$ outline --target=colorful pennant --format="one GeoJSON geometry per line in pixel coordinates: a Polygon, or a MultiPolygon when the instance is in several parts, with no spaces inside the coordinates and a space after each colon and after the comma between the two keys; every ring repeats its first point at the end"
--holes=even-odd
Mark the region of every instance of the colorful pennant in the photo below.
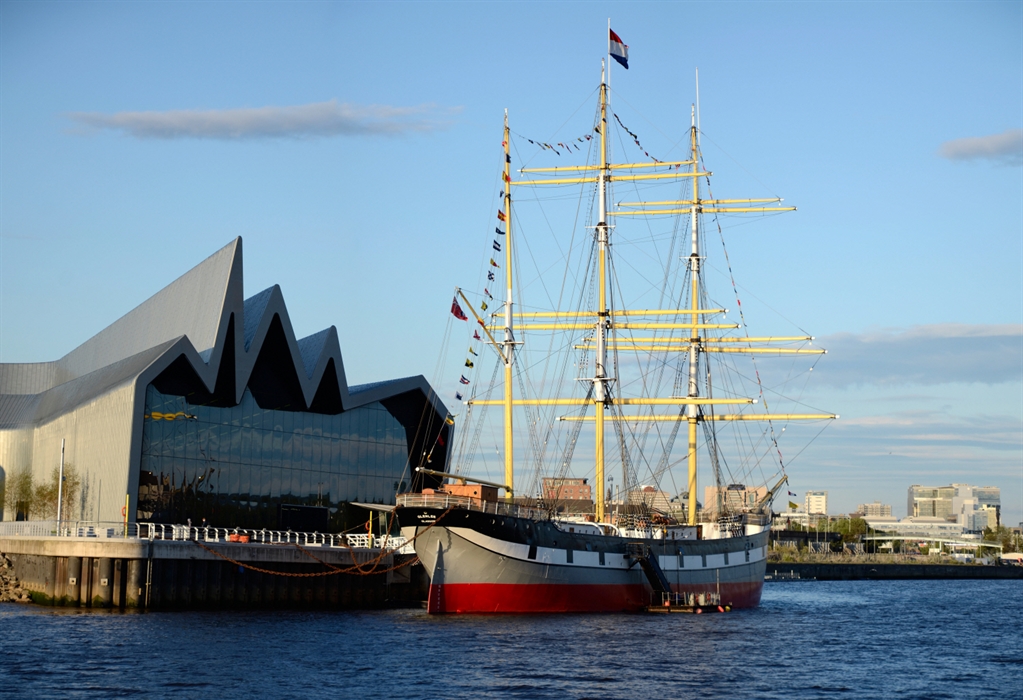
{"type": "MultiPolygon", "coordinates": [[[[650,155],[643,147],[639,139],[638,135],[633,132],[626,126],[624,124],[616,113],[612,114],[621,127],[630,135],[637,146],[644,154],[656,163],[661,163],[662,161],[650,155]]],[[[679,166],[675,166],[677,170],[679,166]]]]}

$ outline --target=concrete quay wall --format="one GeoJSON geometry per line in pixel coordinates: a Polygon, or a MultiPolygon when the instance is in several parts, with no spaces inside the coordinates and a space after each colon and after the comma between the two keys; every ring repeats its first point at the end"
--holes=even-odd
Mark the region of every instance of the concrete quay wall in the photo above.
{"type": "Polygon", "coordinates": [[[20,585],[37,604],[78,607],[163,609],[316,607],[321,608],[374,608],[416,604],[425,597],[426,578],[421,566],[397,566],[410,562],[413,557],[374,550],[249,543],[204,542],[205,549],[190,541],[82,538],[0,537],[0,552],[8,556],[20,585]],[[322,575],[331,570],[324,564],[348,570],[357,567],[364,570],[322,575]]]}
{"type": "Polygon", "coordinates": [[[767,574],[787,574],[791,572],[804,579],[814,578],[818,580],[912,580],[955,579],[1023,579],[1023,567],[931,564],[827,563],[802,563],[768,562],[767,567],[767,574]]]}

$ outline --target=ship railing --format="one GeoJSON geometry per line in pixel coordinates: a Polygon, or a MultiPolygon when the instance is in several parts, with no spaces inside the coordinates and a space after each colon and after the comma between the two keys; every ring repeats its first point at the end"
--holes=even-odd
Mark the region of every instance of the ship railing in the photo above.
{"type": "Polygon", "coordinates": [[[414,549],[403,536],[383,535],[281,531],[265,529],[227,528],[172,524],[83,521],[64,521],[58,524],[55,520],[43,521],[21,521],[0,523],[0,537],[43,537],[129,539],[156,541],[189,541],[219,543],[231,542],[276,545],[292,544],[307,547],[370,549],[392,550],[402,554],[414,554],[414,549]]]}
{"type": "Polygon", "coordinates": [[[504,516],[528,518],[535,520],[543,520],[548,519],[549,515],[547,511],[499,501],[487,501],[469,497],[446,494],[423,494],[416,493],[399,495],[397,500],[398,506],[411,507],[422,507],[446,510],[450,508],[462,509],[504,516]]]}
{"type": "Polygon", "coordinates": [[[654,593],[654,597],[653,605],[672,606],[687,606],[691,607],[714,606],[720,605],[721,601],[720,595],[714,592],[693,593],[661,592],[654,593]]]}

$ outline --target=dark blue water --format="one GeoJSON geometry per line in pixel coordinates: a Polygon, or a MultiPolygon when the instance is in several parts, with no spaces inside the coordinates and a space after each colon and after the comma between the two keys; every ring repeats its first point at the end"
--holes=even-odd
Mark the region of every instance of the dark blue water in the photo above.
{"type": "Polygon", "coordinates": [[[541,698],[960,698],[1023,697],[1023,583],[1016,581],[769,582],[759,609],[712,615],[619,615],[434,617],[417,610],[373,612],[255,612],[131,614],[63,611],[11,604],[0,605],[0,696],[16,698],[65,697],[210,697],[449,698],[504,697],[541,698]]]}

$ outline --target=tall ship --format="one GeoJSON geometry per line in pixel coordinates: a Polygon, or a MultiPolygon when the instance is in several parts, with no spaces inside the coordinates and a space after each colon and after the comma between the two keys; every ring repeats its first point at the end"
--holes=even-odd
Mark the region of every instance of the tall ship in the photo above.
{"type": "Polygon", "coordinates": [[[478,290],[456,288],[449,321],[453,337],[465,336],[469,345],[455,397],[461,404],[457,433],[449,431],[449,471],[434,469],[428,452],[416,470],[442,485],[398,495],[394,515],[430,577],[429,613],[527,613],[635,611],[657,605],[717,609],[754,607],[760,602],[767,560],[772,502],[787,482],[778,438],[791,421],[831,421],[836,415],[807,409],[783,389],[792,382],[767,383],[759,368],[771,358],[787,358],[788,371],[804,378],[823,352],[809,335],[750,335],[728,259],[721,221],[740,215],[761,216],[795,210],[777,198],[715,199],[701,149],[698,92],[674,160],[653,158],[611,106],[610,60],[627,66],[627,48],[609,28],[608,54],[602,66],[593,119],[578,136],[555,142],[513,132],[505,110],[496,226],[490,231],[478,290]],[[737,322],[707,283],[712,269],[736,304],[737,322]],[[554,227],[552,210],[569,207],[579,212],[564,231],[554,227]],[[720,238],[724,262],[711,267],[708,241],[720,238]],[[775,402],[802,408],[789,413],[772,409],[775,402]],[[513,169],[513,154],[527,163],[513,169]],[[643,156],[615,160],[634,150],[643,156]],[[554,260],[536,259],[549,251],[554,260]]]}

